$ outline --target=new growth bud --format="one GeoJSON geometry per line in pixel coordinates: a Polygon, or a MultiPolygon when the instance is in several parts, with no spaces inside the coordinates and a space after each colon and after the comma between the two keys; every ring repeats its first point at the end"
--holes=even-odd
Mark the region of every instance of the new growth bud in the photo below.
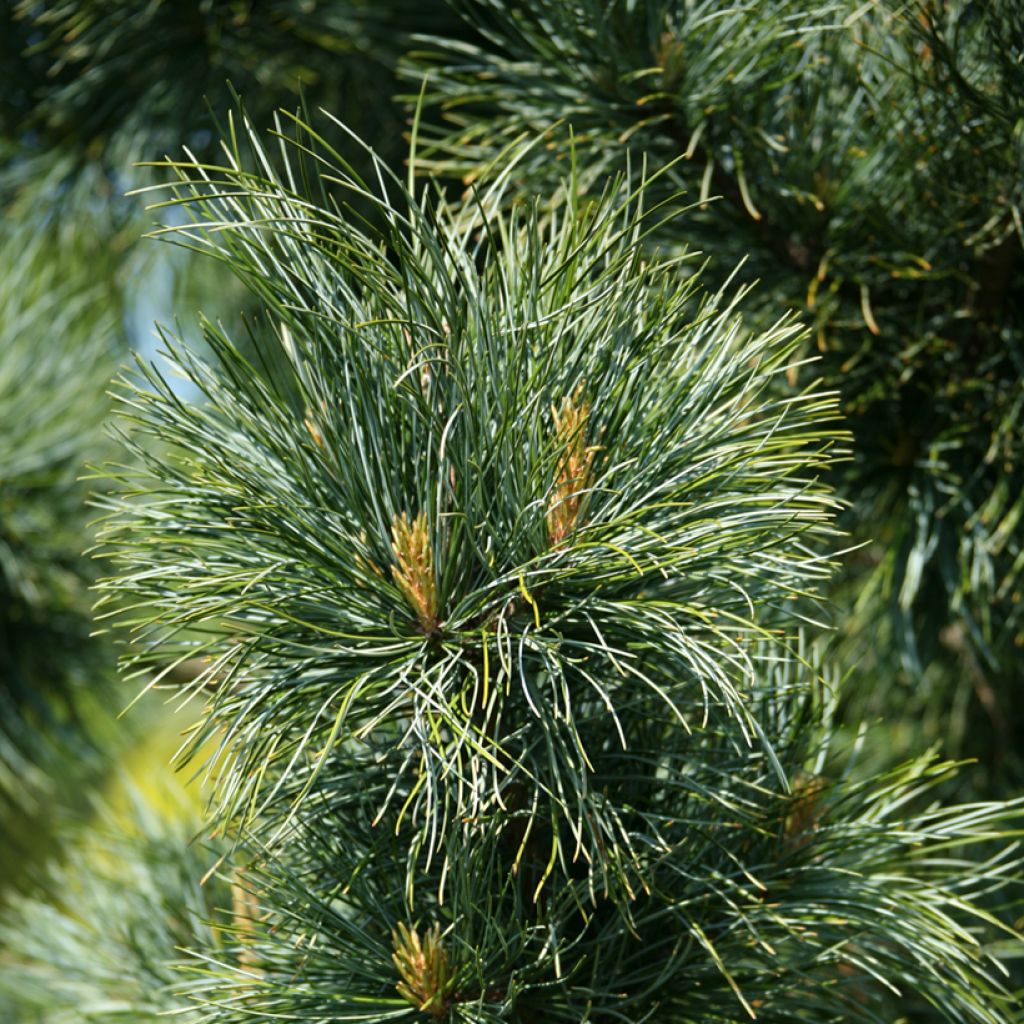
{"type": "Polygon", "coordinates": [[[586,432],[590,408],[588,403],[579,401],[584,385],[580,385],[572,396],[566,396],[559,405],[551,408],[556,442],[561,451],[555,474],[555,485],[549,501],[547,516],[548,538],[553,547],[561,546],[577,526],[586,493],[591,485],[593,460],[598,448],[586,445],[586,432]]]}
{"type": "Polygon", "coordinates": [[[397,930],[392,935],[394,948],[393,959],[402,979],[397,986],[398,993],[412,1005],[438,1019],[447,1015],[451,1005],[450,992],[452,982],[446,953],[441,942],[440,930],[436,923],[421,939],[417,930],[399,923],[397,930]]]}
{"type": "Polygon", "coordinates": [[[392,525],[392,547],[395,563],[392,567],[393,578],[410,606],[415,611],[419,625],[424,633],[431,635],[439,625],[433,553],[426,515],[421,513],[412,520],[404,513],[394,517],[392,525]]]}

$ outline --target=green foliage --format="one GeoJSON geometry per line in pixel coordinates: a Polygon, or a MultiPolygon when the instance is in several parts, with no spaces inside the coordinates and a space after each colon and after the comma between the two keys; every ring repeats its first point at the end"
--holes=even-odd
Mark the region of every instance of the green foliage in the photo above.
{"type": "Polygon", "coordinates": [[[212,951],[220,940],[214,913],[232,907],[230,887],[217,879],[201,884],[216,857],[191,841],[194,828],[181,816],[160,814],[135,793],[128,816],[107,811],[87,830],[74,830],[66,838],[66,857],[40,880],[42,895],[16,899],[0,927],[0,1008],[9,1024],[114,1024],[126,1021],[156,1023],[175,1010],[175,1020],[198,1021],[197,1010],[183,1006],[174,989],[178,977],[173,962],[181,957],[180,947],[201,945],[212,951]]]}
{"type": "Polygon", "coordinates": [[[51,5],[22,0],[14,5],[8,30],[20,45],[18,54],[31,83],[13,96],[21,116],[13,124],[19,134],[32,133],[42,145],[70,149],[80,161],[102,159],[111,173],[123,180],[133,161],[157,159],[186,143],[198,153],[215,141],[207,107],[220,117],[231,101],[232,88],[248,98],[252,115],[263,121],[277,106],[296,107],[301,91],[362,126],[388,149],[401,137],[402,123],[392,100],[392,68],[412,30],[455,28],[455,21],[440,2],[414,3],[396,0],[384,4],[359,0],[274,0],[268,4],[244,0],[155,0],[65,0],[51,5]]]}
{"type": "Polygon", "coordinates": [[[595,183],[621,166],[623,150],[642,153],[651,168],[671,167],[662,182],[702,201],[682,230],[673,222],[660,237],[662,244],[705,248],[719,277],[749,254],[745,274],[762,279],[765,316],[772,320],[780,307],[802,308],[813,325],[826,379],[841,388],[856,455],[837,478],[840,492],[854,502],[849,521],[855,539],[873,542],[850,566],[843,604],[848,664],[862,664],[850,720],[893,710],[937,725],[914,742],[936,737],[985,755],[993,768],[1006,770],[1022,733],[1012,698],[1013,670],[1021,642],[1022,396],[1020,205],[1024,19],[1017,3],[830,3],[811,10],[791,0],[752,3],[543,1],[526,6],[483,0],[462,5],[466,17],[482,26],[488,42],[475,46],[431,38],[409,68],[413,77],[429,70],[428,99],[443,116],[422,166],[469,180],[522,132],[550,132],[519,172],[528,189],[551,187],[571,160],[595,183]],[[559,118],[570,122],[572,134],[550,130],[559,118]],[[957,703],[972,706],[970,715],[948,713],[957,703]],[[996,731],[997,743],[971,741],[996,731]]]}
{"type": "MultiPolygon", "coordinates": [[[[372,200],[385,206],[391,228],[384,239],[294,194],[285,183],[304,173],[297,165],[274,179],[239,170],[182,166],[180,192],[197,225],[180,235],[209,247],[262,296],[288,362],[268,375],[246,364],[230,340],[208,323],[205,338],[217,361],[206,365],[172,339],[170,353],[207,401],[185,406],[155,370],[146,369],[121,392],[141,470],[120,475],[123,500],[104,538],[122,571],[104,587],[137,640],[127,663],[140,672],[204,655],[210,661],[189,692],[212,690],[211,711],[192,746],[216,742],[225,811],[257,815],[261,793],[348,756],[361,763],[398,754],[407,821],[427,852],[439,847],[453,813],[446,777],[469,787],[457,806],[472,816],[492,816],[512,794],[567,824],[596,865],[599,844],[617,842],[616,810],[588,785],[591,727],[614,747],[648,716],[667,706],[686,731],[725,715],[748,742],[759,733],[743,706],[765,660],[785,654],[755,644],[773,628],[794,628],[807,587],[828,570],[820,550],[833,503],[816,479],[838,436],[825,427],[835,402],[814,388],[781,400],[764,394],[770,380],[784,370],[800,331],[789,322],[751,335],[723,294],[701,298],[675,261],[646,261],[639,242],[648,226],[622,188],[544,223],[534,207],[480,222],[437,201],[432,209],[411,200],[396,182],[372,200]],[[593,457],[590,472],[566,480],[567,451],[581,440],[593,457]],[[577,437],[567,440],[558,414],[574,405],[577,437]],[[156,459],[143,446],[147,436],[174,446],[156,459]]],[[[365,201],[372,194],[342,166],[323,171],[365,201]]],[[[300,125],[295,161],[315,139],[300,125]]],[[[480,205],[498,203],[502,180],[480,205]]]]}
{"type": "Polygon", "coordinates": [[[81,551],[88,541],[86,487],[79,480],[87,461],[108,449],[99,428],[107,407],[104,391],[113,370],[115,329],[101,291],[75,276],[68,252],[62,262],[47,251],[49,236],[32,237],[24,225],[13,222],[0,235],[0,473],[0,818],[6,839],[0,857],[5,884],[15,879],[48,824],[24,827],[45,803],[52,807],[58,791],[67,799],[76,787],[56,780],[73,759],[79,783],[98,770],[98,754],[81,720],[86,708],[108,688],[113,665],[109,649],[90,640],[93,567],[81,551]]]}
{"type": "MultiPolygon", "coordinates": [[[[1009,707],[1021,622],[1023,349],[1019,335],[1024,17],[1013,0],[713,3],[708,0],[461,0],[453,6],[357,0],[19,0],[0,9],[0,822],[0,1018],[21,1024],[284,1021],[767,1024],[1007,1024],[1024,1020],[1007,968],[1020,958],[1022,802],[943,804],[949,793],[1012,787],[1024,728],[1009,707]],[[126,746],[110,736],[109,638],[95,636],[82,468],[112,458],[99,547],[112,561],[98,623],[124,640],[127,679],[196,708],[177,758],[210,781],[207,827],[133,795],[129,814],[82,815],[83,791],[126,746]],[[162,333],[170,373],[142,358],[115,383],[124,450],[99,439],[113,356],[173,290],[179,319],[162,333]],[[159,204],[178,260],[144,261],[135,246],[140,202],[119,195],[185,142],[159,204]],[[402,66],[422,96],[409,156],[394,73],[415,34],[427,31],[402,66]],[[985,775],[921,754],[926,740],[986,757],[985,775]],[[322,130],[275,109],[328,108],[322,130]],[[24,868],[53,850],[56,823],[64,856],[34,874],[24,868]],[[837,521],[863,543],[839,562],[837,521]],[[826,617],[839,623],[838,643],[816,640],[826,617]]],[[[159,744],[162,730],[135,715],[129,730],[159,744]]]]}
{"type": "Polygon", "coordinates": [[[75,248],[91,237],[102,252],[95,280],[113,287],[112,301],[123,311],[130,342],[146,350],[153,318],[199,308],[236,322],[244,308],[244,294],[206,267],[201,278],[186,258],[140,267],[140,204],[123,193],[151,179],[145,165],[186,144],[190,152],[208,157],[216,152],[220,118],[244,95],[249,116],[266,127],[275,109],[324,106],[360,129],[386,159],[399,160],[405,151],[403,113],[395,100],[394,66],[411,33],[423,29],[459,31],[458,20],[441,0],[372,2],[351,0],[61,0],[57,3],[13,0],[0,6],[0,207],[13,207],[46,230],[55,225],[75,248]],[[120,266],[109,267],[110,254],[120,256],[120,266]]]}
{"type": "MultiPolygon", "coordinates": [[[[730,738],[722,734],[699,745],[678,743],[660,756],[632,751],[634,772],[651,755],[666,773],[658,805],[662,846],[648,868],[649,891],[638,894],[625,915],[600,894],[594,900],[582,879],[561,879],[540,901],[529,898],[529,883],[508,874],[508,849],[491,831],[453,845],[449,877],[436,867],[421,879],[414,899],[404,895],[406,846],[390,829],[371,828],[370,803],[355,787],[344,788],[349,807],[314,811],[280,858],[268,860],[245,873],[264,913],[236,931],[235,968],[201,967],[184,991],[209,1006],[206,1021],[287,1020],[553,1022],[657,1020],[682,1024],[751,1019],[772,1022],[890,1021],[919,1003],[935,1003],[942,1020],[1003,1022],[1014,1012],[990,949],[974,942],[987,923],[969,901],[990,888],[1001,888],[1020,867],[1009,857],[980,860],[977,849],[1020,813],[990,805],[910,811],[951,769],[921,761],[867,783],[806,781],[787,798],[762,752],[743,760],[726,752],[730,738]],[[400,952],[412,933],[423,948],[418,972],[400,952]],[[728,800],[722,796],[724,770],[731,774],[728,800]],[[352,804],[364,807],[354,829],[352,804]]],[[[798,757],[819,733],[801,716],[801,735],[783,754],[798,757]]],[[[671,745],[679,730],[662,721],[659,735],[671,745]]],[[[543,870],[527,856],[523,871],[543,870]]]]}
{"type": "Polygon", "coordinates": [[[208,361],[168,335],[170,364],[200,388],[203,403],[183,403],[156,368],[141,363],[118,390],[139,469],[119,471],[103,542],[119,571],[103,583],[107,616],[131,639],[126,666],[142,675],[200,657],[208,664],[179,694],[206,702],[185,758],[207,754],[217,816],[236,833],[248,906],[232,928],[234,967],[198,948],[199,974],[184,986],[211,1024],[247,1020],[658,1021],[885,1021],[916,1001],[950,1021],[998,1024],[1015,1011],[988,948],[996,923],[974,901],[1001,891],[1020,869],[1010,831],[1021,816],[1015,805],[927,806],[927,793],[950,769],[925,761],[858,783],[846,757],[829,758],[824,693],[799,631],[813,621],[836,505],[819,478],[841,445],[833,397],[812,385],[790,394],[777,387],[802,339],[791,321],[751,331],[726,291],[702,292],[685,258],[652,256],[646,243],[670,208],[647,204],[658,181],[632,192],[621,182],[590,198],[570,178],[558,209],[506,201],[509,184],[536,151],[521,148],[460,208],[428,190],[414,197],[379,164],[375,186],[366,185],[312,127],[292,123],[276,166],[248,124],[234,134],[225,166],[178,162],[172,202],[191,218],[171,236],[224,262],[262,299],[267,317],[252,328],[261,362],[249,363],[222,329],[207,322],[208,361]],[[330,198],[376,205],[383,216],[363,221],[330,198]]]}

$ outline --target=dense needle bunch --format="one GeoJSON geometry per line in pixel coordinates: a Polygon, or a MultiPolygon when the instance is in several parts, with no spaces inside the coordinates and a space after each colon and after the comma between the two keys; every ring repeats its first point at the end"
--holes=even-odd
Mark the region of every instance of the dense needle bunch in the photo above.
{"type": "Polygon", "coordinates": [[[996,923],[970,901],[1004,889],[1018,865],[1004,838],[1013,807],[927,808],[924,795],[950,772],[925,760],[880,779],[858,782],[846,757],[829,758],[826,697],[800,634],[814,619],[836,504],[819,478],[843,443],[830,393],[780,389],[802,336],[789,319],[753,332],[727,292],[702,293],[687,258],[652,257],[645,244],[667,213],[621,182],[590,198],[570,178],[557,210],[506,201],[521,150],[461,208],[408,190],[377,163],[376,185],[365,185],[314,128],[291,122],[273,159],[246,124],[218,166],[178,162],[171,202],[190,217],[173,236],[227,263],[266,307],[243,351],[217,324],[205,324],[206,360],[168,335],[167,356],[201,391],[201,402],[184,402],[156,368],[141,362],[118,388],[137,468],[120,471],[103,538],[117,571],[104,584],[104,614],[131,634],[126,666],[162,685],[182,662],[204,666],[180,693],[203,702],[203,719],[182,754],[206,757],[218,821],[235,836],[250,909],[227,954],[182,983],[212,1022],[264,1020],[641,1021],[879,1021],[893,1006],[933,1005],[951,1021],[997,1024],[1009,1002],[984,938],[996,923]],[[992,858],[973,865],[953,849],[989,842],[992,858]],[[351,212],[370,203],[380,215],[367,223],[351,212]]]}
{"type": "Polygon", "coordinates": [[[159,504],[126,496],[109,532],[111,550],[126,570],[106,587],[139,638],[131,661],[140,667],[206,656],[190,692],[214,691],[207,721],[191,746],[216,739],[221,808],[250,822],[264,814],[263,801],[288,790],[298,804],[336,762],[377,763],[395,757],[396,784],[380,808],[430,857],[441,849],[451,821],[522,815],[526,824],[520,853],[537,837],[529,823],[541,815],[551,860],[582,860],[601,876],[639,869],[644,857],[624,835],[618,807],[588,781],[605,746],[625,747],[632,720],[668,710],[684,731],[721,717],[736,721],[738,743],[762,743],[745,701],[757,686],[761,661],[781,656],[810,583],[828,570],[814,539],[828,533],[832,501],[815,481],[837,436],[820,425],[832,415],[833,398],[811,390],[780,400],[764,393],[798,341],[798,328],[785,322],[758,336],[747,331],[724,296],[697,297],[677,262],[645,262],[635,201],[622,193],[544,223],[532,209],[503,221],[389,205],[391,253],[328,207],[315,208],[274,181],[238,169],[186,178],[182,196],[202,238],[263,293],[288,363],[283,368],[246,366],[236,347],[211,324],[206,337],[220,364],[204,365],[172,342],[172,349],[209,404],[185,407],[144,367],[151,391],[130,384],[123,395],[141,434],[152,433],[173,446],[137,480],[126,474],[125,489],[167,492],[159,504]],[[268,258],[280,266],[281,277],[251,276],[268,258]],[[778,629],[780,652],[762,651],[757,642],[778,629]],[[224,194],[236,180],[247,190],[244,201],[224,194]]]}
{"type": "Polygon", "coordinates": [[[422,39],[408,69],[416,89],[427,71],[426,99],[435,109],[423,167],[470,181],[522,132],[547,133],[518,176],[527,191],[553,187],[571,163],[585,180],[601,181],[631,151],[666,172],[661,191],[680,188],[699,203],[682,231],[671,221],[658,239],[665,246],[698,245],[710,255],[712,279],[730,274],[741,257],[765,304],[750,315],[772,321],[779,306],[800,308],[815,328],[807,348],[821,353],[821,375],[840,390],[856,456],[833,479],[852,508],[847,520],[861,549],[843,579],[845,659],[858,677],[850,692],[852,722],[899,710],[917,747],[937,739],[983,758],[998,777],[1019,779],[1022,726],[1013,694],[1024,631],[1022,584],[1024,349],[1021,342],[1022,248],[1020,124],[1024,109],[1024,8],[1015,0],[950,0],[722,3],[717,0],[541,0],[526,7],[501,0],[469,0],[460,7],[487,39],[476,45],[440,38],[422,39]]]}

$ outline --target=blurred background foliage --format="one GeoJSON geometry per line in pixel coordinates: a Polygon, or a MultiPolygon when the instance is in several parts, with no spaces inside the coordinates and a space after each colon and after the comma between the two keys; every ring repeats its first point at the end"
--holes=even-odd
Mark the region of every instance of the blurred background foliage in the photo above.
{"type": "Polygon", "coordinates": [[[131,349],[150,350],[152,323],[206,313],[238,324],[252,302],[223,270],[140,240],[153,221],[135,190],[158,179],[145,164],[182,151],[218,161],[216,142],[239,96],[256,126],[271,127],[275,109],[326,108],[401,172],[411,110],[426,74],[418,169],[442,177],[457,196],[525,134],[546,134],[515,171],[521,196],[554,193],[569,167],[596,190],[627,165],[667,169],[658,188],[688,209],[651,239],[661,249],[703,252],[712,280],[759,281],[748,306],[770,323],[795,308],[813,328],[805,354],[818,360],[789,379],[794,390],[819,372],[840,392],[854,457],[835,473],[852,547],[834,588],[832,663],[845,678],[841,711],[851,735],[861,731],[865,772],[934,746],[949,756],[978,758],[978,769],[958,775],[961,795],[1013,796],[1024,782],[1024,703],[1017,694],[1024,637],[1024,360],[1021,196],[1024,185],[1024,8],[1015,0],[949,0],[721,3],[716,0],[380,0],[0,0],[0,904],[10,903],[0,934],[0,1013],[6,1021],[56,1021],[124,1019],[125,1004],[99,1005],[112,964],[123,964],[121,999],[145,993],[146,1013],[164,1009],[145,957],[188,942],[192,910],[212,911],[240,897],[223,884],[203,894],[189,885],[212,861],[188,842],[198,827],[193,801],[140,781],[163,773],[180,729],[152,700],[115,722],[131,696],[116,679],[112,646],[92,617],[90,466],[125,456],[103,428],[108,380],[131,349]],[[46,960],[40,929],[77,958],[101,948],[93,977],[33,969],[17,993],[9,979],[46,960]],[[88,926],[66,911],[74,893],[96,911],[88,926]]]}
{"type": "Polygon", "coordinates": [[[77,805],[76,787],[86,786],[101,768],[103,746],[87,723],[110,694],[113,672],[109,647],[91,638],[89,583],[95,574],[84,550],[89,541],[86,487],[79,479],[88,458],[102,457],[109,447],[100,428],[108,406],[104,391],[117,359],[115,328],[102,274],[94,285],[87,268],[96,266],[68,236],[57,246],[49,235],[12,218],[0,230],[0,409],[4,442],[0,450],[0,730],[0,821],[6,838],[0,851],[0,877],[7,881],[19,876],[35,843],[45,841],[33,825],[48,829],[53,823],[49,810],[57,800],[77,805]]]}

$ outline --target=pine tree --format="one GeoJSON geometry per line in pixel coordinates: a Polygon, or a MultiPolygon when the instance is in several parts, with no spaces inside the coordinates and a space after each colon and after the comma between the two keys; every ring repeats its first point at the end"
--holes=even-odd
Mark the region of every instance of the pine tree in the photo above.
{"type": "Polygon", "coordinates": [[[143,675],[201,657],[207,665],[181,692],[205,706],[184,758],[205,754],[216,824],[235,838],[233,867],[248,898],[238,909],[229,958],[195,950],[201,966],[180,993],[205,1007],[201,1020],[701,1021],[877,1021],[931,1007],[945,1021],[1003,1021],[1016,1012],[1000,978],[994,919],[976,900],[1003,891],[1020,867],[1010,841],[1017,805],[936,806],[927,796],[954,769],[925,759],[878,778],[858,779],[848,752],[830,750],[829,693],[802,638],[817,617],[815,591],[828,574],[836,504],[820,478],[844,444],[833,396],[810,383],[794,395],[776,391],[802,342],[793,320],[753,330],[737,314],[742,288],[705,292],[686,261],[648,251],[667,207],[646,205],[652,182],[616,182],[594,197],[569,178],[559,207],[506,202],[509,183],[532,149],[516,149],[462,207],[429,189],[413,194],[379,162],[375,186],[364,183],[318,130],[293,122],[278,169],[251,128],[221,166],[177,162],[173,200],[190,218],[171,235],[224,261],[260,298],[267,313],[250,331],[284,360],[253,364],[217,324],[205,323],[206,360],[181,338],[165,336],[168,358],[202,392],[203,402],[183,403],[160,371],[142,361],[118,392],[138,469],[121,473],[104,541],[119,570],[105,582],[105,615],[133,637],[126,664],[143,675]],[[362,222],[349,211],[370,202],[384,215],[362,222]]]}
{"type": "Polygon", "coordinates": [[[102,457],[107,446],[100,428],[108,406],[104,391],[116,365],[116,329],[101,291],[82,276],[80,254],[63,250],[61,260],[47,252],[51,238],[35,223],[12,218],[0,228],[0,518],[0,829],[5,837],[0,852],[0,891],[19,880],[54,826],[55,808],[77,806],[84,782],[105,771],[104,748],[117,742],[99,726],[101,702],[112,699],[113,661],[110,645],[93,642],[89,589],[96,572],[83,550],[88,543],[87,485],[80,480],[89,458],[102,457]]]}
{"type": "Polygon", "coordinates": [[[1016,789],[1013,647],[1019,646],[1021,343],[1017,329],[1023,22],[1012,0],[800,3],[462,1],[456,7],[357,0],[19,3],[0,10],[0,268],[0,655],[0,827],[7,838],[0,922],[0,1017],[21,1024],[180,1019],[199,1024],[263,1021],[640,1022],[1022,1022],[1019,962],[1021,801],[957,803],[952,794],[1016,789]],[[149,790],[116,812],[86,784],[107,775],[127,736],[153,728],[153,709],[111,729],[110,638],[125,643],[123,674],[140,696],[161,690],[191,718],[176,764],[204,781],[205,819],[149,790]],[[78,478],[114,450],[98,436],[104,386],[147,283],[168,271],[178,284],[162,363],[141,356],[116,384],[118,449],[90,486],[78,478]],[[136,193],[172,178],[152,193],[181,258],[145,279],[136,193]],[[96,487],[107,571],[98,618],[89,612],[85,488],[96,487]],[[394,73],[400,61],[418,98],[408,151],[394,73]],[[985,757],[985,774],[922,752],[929,742],[985,757]]]}

